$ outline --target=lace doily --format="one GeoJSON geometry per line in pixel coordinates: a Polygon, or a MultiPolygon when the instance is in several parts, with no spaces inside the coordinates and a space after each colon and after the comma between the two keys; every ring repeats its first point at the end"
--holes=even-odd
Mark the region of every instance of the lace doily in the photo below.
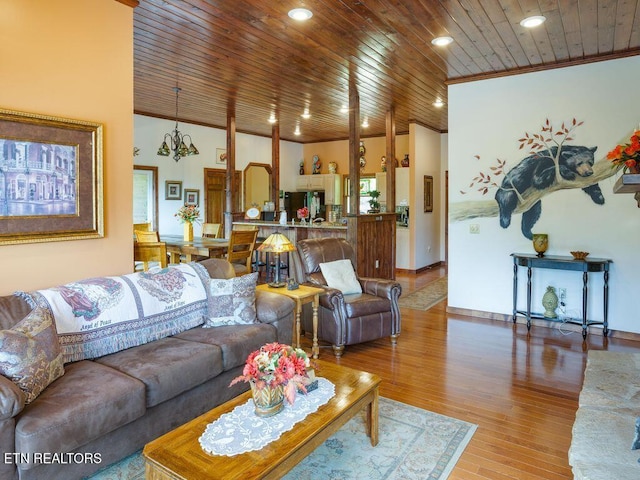
{"type": "Polygon", "coordinates": [[[335,395],[335,386],[325,378],[317,377],[318,383],[318,388],[306,394],[298,394],[293,405],[289,405],[285,399],[285,407],[280,413],[266,418],[255,415],[253,400],[249,399],[245,404],[238,406],[230,412],[224,414],[217,420],[207,426],[205,431],[198,440],[202,448],[208,454],[231,456],[260,449],[280,437],[283,433],[292,429],[294,425],[326,403],[335,395]]]}

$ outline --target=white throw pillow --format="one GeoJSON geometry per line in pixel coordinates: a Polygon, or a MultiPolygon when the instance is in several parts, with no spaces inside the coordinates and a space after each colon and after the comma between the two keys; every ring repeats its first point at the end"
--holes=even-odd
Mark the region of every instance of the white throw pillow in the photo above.
{"type": "Polygon", "coordinates": [[[362,293],[362,288],[356,277],[351,261],[346,259],[324,263],[320,263],[319,266],[326,281],[329,287],[340,290],[344,294],[351,294],[362,293]]]}
{"type": "Polygon", "coordinates": [[[257,322],[255,303],[255,294],[258,276],[258,272],[255,272],[244,276],[227,279],[218,279],[212,278],[210,281],[210,292],[212,300],[212,304],[210,305],[209,316],[205,323],[204,327],[212,327],[226,325],[251,324],[257,322]]]}

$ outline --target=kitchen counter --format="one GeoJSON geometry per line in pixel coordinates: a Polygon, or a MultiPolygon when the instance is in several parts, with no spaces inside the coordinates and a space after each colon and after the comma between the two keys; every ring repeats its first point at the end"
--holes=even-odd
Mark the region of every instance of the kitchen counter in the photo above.
{"type": "Polygon", "coordinates": [[[233,222],[234,225],[238,224],[243,225],[252,225],[260,227],[290,228],[319,229],[331,229],[346,230],[348,226],[340,224],[326,222],[312,223],[308,223],[304,224],[297,222],[293,225],[290,220],[286,225],[282,225],[277,221],[255,221],[247,220],[245,221],[237,221],[233,222]]]}
{"type": "Polygon", "coordinates": [[[243,221],[235,221],[232,225],[251,225],[259,228],[258,238],[265,238],[276,231],[283,234],[295,245],[297,241],[309,238],[320,238],[329,237],[346,238],[347,234],[347,226],[340,224],[333,224],[326,222],[311,224],[301,224],[298,222],[292,225],[290,221],[285,225],[281,225],[278,221],[254,221],[247,220],[243,221]]]}

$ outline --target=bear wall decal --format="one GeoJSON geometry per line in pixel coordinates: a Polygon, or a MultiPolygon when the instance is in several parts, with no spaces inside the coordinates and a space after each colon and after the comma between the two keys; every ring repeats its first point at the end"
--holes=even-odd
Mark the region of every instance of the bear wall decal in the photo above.
{"type": "MultiPolygon", "coordinates": [[[[518,204],[520,195],[530,188],[538,190],[545,190],[556,183],[556,165],[554,160],[558,152],[558,147],[554,146],[549,149],[537,152],[522,160],[512,169],[507,173],[495,195],[499,208],[500,225],[504,228],[509,227],[512,215],[518,204]]],[[[578,177],[588,177],[593,175],[594,155],[597,147],[575,146],[561,146],[558,160],[560,176],[566,180],[573,180],[578,177]]],[[[532,228],[540,217],[541,211],[541,201],[537,201],[533,206],[523,213],[521,224],[522,234],[532,240],[532,228]]],[[[603,205],[605,200],[599,185],[596,183],[582,189],[597,205],[603,205]]]]}

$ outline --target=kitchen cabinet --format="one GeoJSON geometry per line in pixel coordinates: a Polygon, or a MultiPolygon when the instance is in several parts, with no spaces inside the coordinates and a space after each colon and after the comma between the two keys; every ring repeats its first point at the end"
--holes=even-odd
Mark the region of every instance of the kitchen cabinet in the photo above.
{"type": "Polygon", "coordinates": [[[315,175],[299,175],[296,182],[296,189],[299,191],[319,191],[324,190],[325,183],[324,175],[317,174],[315,175]]]}
{"type": "Polygon", "coordinates": [[[337,174],[318,174],[314,175],[299,175],[296,182],[296,187],[297,191],[325,191],[325,205],[337,205],[341,204],[341,181],[342,183],[341,175],[337,174]]]}
{"type": "Polygon", "coordinates": [[[341,190],[342,180],[341,175],[337,174],[326,174],[321,176],[324,177],[325,205],[342,205],[342,195],[341,190]]]}

